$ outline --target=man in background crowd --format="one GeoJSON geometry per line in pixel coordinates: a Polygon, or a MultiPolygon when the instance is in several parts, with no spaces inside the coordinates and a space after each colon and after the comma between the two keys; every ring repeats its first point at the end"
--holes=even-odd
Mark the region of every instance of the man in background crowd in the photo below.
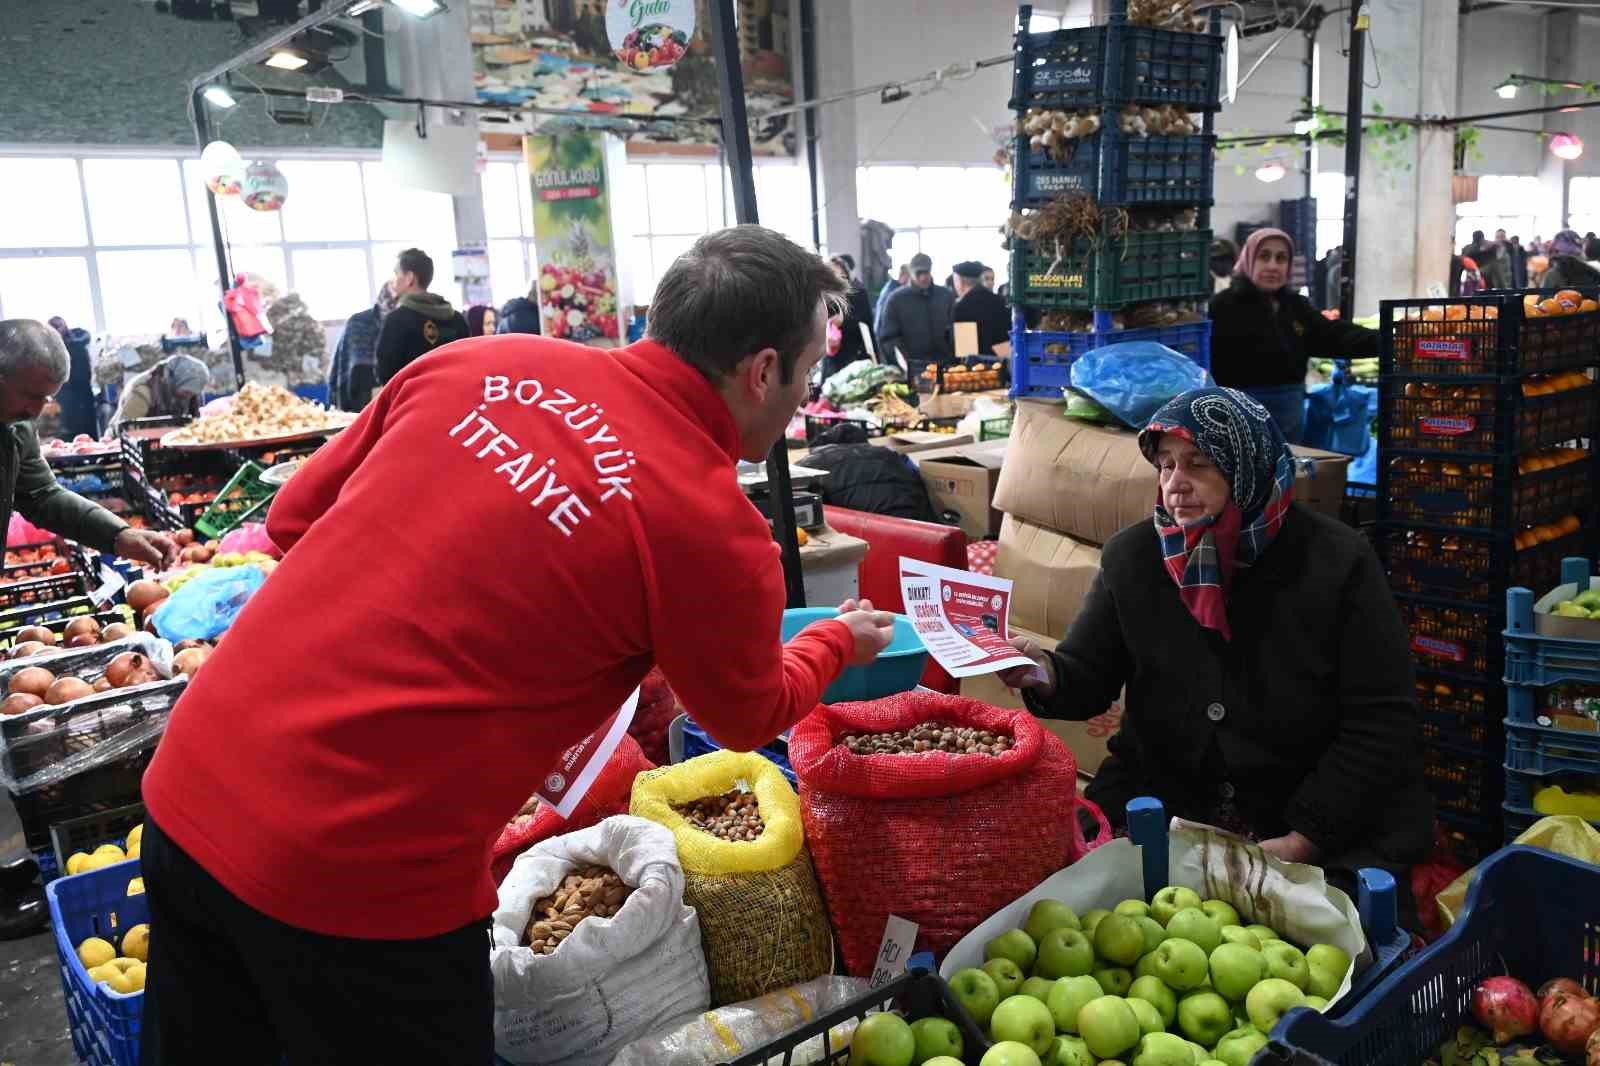
{"type": "Polygon", "coordinates": [[[497,334],[515,333],[537,335],[542,334],[538,302],[537,281],[526,296],[514,298],[506,303],[500,311],[495,330],[497,334]]]}
{"type": "Polygon", "coordinates": [[[954,272],[957,298],[953,311],[953,322],[971,322],[977,325],[978,354],[993,356],[995,345],[1009,342],[1010,314],[1005,300],[983,285],[982,279],[986,274],[992,277],[993,272],[979,262],[968,261],[955,265],[954,272]]]}
{"type": "Polygon", "coordinates": [[[378,292],[374,305],[356,313],[349,318],[335,348],[329,371],[329,399],[331,404],[344,411],[358,412],[365,407],[378,383],[376,351],[382,324],[397,303],[391,282],[385,282],[378,292]]]}
{"type": "Polygon", "coordinates": [[[899,267],[897,275],[888,279],[878,295],[874,309],[873,322],[874,328],[877,333],[881,334],[883,326],[884,312],[888,302],[893,293],[910,282],[910,270],[908,265],[903,263],[899,267]]]}
{"type": "Polygon", "coordinates": [[[469,332],[465,319],[446,299],[428,291],[434,276],[433,260],[420,249],[411,248],[400,253],[391,287],[398,299],[398,305],[384,320],[378,341],[376,357],[379,384],[385,383],[416,359],[442,345],[467,337],[469,332]]]}
{"type": "Polygon", "coordinates": [[[890,298],[884,309],[878,339],[886,352],[898,347],[904,357],[912,380],[916,380],[925,365],[936,362],[948,362],[954,357],[951,328],[954,296],[950,289],[933,284],[931,257],[920,253],[910,260],[910,284],[900,287],[890,298]]]}
{"type": "MultiPolygon", "coordinates": [[[[1505,289],[1511,287],[1511,277],[1508,260],[1501,245],[1486,239],[1482,230],[1472,233],[1472,242],[1462,250],[1463,258],[1469,258],[1474,261],[1487,289],[1505,289]]],[[[1498,233],[1503,237],[1503,230],[1498,233]]]]}

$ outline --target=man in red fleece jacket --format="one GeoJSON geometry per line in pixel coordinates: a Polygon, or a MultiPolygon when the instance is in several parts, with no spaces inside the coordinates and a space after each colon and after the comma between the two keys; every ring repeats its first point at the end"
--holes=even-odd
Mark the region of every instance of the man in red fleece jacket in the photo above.
{"type": "Polygon", "coordinates": [[[783,573],[768,525],[737,486],[735,459],[761,459],[781,436],[824,349],[826,320],[843,287],[825,263],[773,231],[745,225],[704,237],[669,269],[655,294],[647,340],[612,353],[522,334],[458,342],[414,362],[285,485],[269,512],[268,531],[286,555],[181,699],[142,786],[148,815],[141,856],[154,929],[142,1040],[144,1063],[279,1062],[491,1062],[493,999],[486,920],[497,902],[488,859],[497,832],[564,750],[594,730],[659,662],[694,716],[721,745],[748,751],[804,717],[846,665],[870,662],[891,637],[893,618],[862,603],[782,644],[783,573]]]}

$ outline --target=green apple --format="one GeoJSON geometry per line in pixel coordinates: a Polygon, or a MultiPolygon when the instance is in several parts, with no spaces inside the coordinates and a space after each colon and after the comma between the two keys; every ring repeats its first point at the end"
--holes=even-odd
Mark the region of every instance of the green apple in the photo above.
{"type": "Polygon", "coordinates": [[[1042,1066],[1040,1058],[1028,1045],[1012,1041],[1006,1041],[995,1044],[985,1053],[980,1061],[980,1066],[1042,1066]]]}
{"type": "Polygon", "coordinates": [[[1089,1002],[1105,994],[1097,981],[1092,977],[1086,975],[1061,979],[1055,982],[1046,1001],[1058,1032],[1074,1034],[1079,1033],[1077,1022],[1081,1008],[1089,1002]]]}
{"type": "Polygon", "coordinates": [[[1201,910],[1216,921],[1219,927],[1228,926],[1236,926],[1240,924],[1241,918],[1237,911],[1231,904],[1219,899],[1209,899],[1200,904],[1201,910]]]}
{"type": "Polygon", "coordinates": [[[1269,1035],[1284,1014],[1296,1007],[1305,1005],[1304,993],[1295,984],[1280,978],[1270,977],[1260,982],[1251,990],[1246,999],[1247,1011],[1252,1024],[1262,1033],[1269,1035]]]}
{"type": "Polygon", "coordinates": [[[1196,1066],[1227,1066],[1227,1064],[1223,1063],[1216,1059],[1208,1057],[1200,1061],[1196,1066]]]}
{"type": "Polygon", "coordinates": [[[1208,972],[1208,961],[1205,951],[1192,941],[1172,937],[1164,942],[1156,949],[1154,967],[1156,976],[1175,991],[1184,991],[1199,988],[1206,979],[1208,972]]]}
{"type": "Polygon", "coordinates": [[[1106,960],[1119,966],[1132,966],[1144,951],[1144,932],[1136,919],[1116,912],[1100,921],[1095,931],[1094,944],[1097,954],[1106,960]]]}
{"type": "Polygon", "coordinates": [[[1131,987],[1133,976],[1129,970],[1119,967],[1102,967],[1093,971],[1091,975],[1100,985],[1106,995],[1125,996],[1131,987]]]}
{"type": "Polygon", "coordinates": [[[1178,1025],[1184,1035],[1205,1047],[1213,1047],[1219,1039],[1233,1027],[1233,1015],[1227,1001],[1215,992],[1197,992],[1183,997],[1178,1004],[1178,1025]]]}
{"type": "Polygon", "coordinates": [[[1089,1049],[1099,1059],[1108,1059],[1132,1049],[1139,1041],[1141,1034],[1137,1018],[1127,1001],[1119,997],[1106,995],[1090,1001],[1082,1007],[1077,1018],[1079,1030],[1089,1049]]]}
{"type": "Polygon", "coordinates": [[[1149,1003],[1156,1008],[1162,1020],[1163,1028],[1171,1028],[1176,1016],[1177,996],[1158,976],[1150,975],[1137,978],[1131,986],[1127,994],[1128,998],[1142,1000],[1149,1003]]]}
{"type": "Polygon", "coordinates": [[[1134,974],[1136,978],[1148,976],[1157,976],[1154,965],[1156,956],[1153,951],[1141,956],[1134,968],[1134,974]]]}
{"type": "Polygon", "coordinates": [[[1235,1022],[1235,1028],[1246,1027],[1251,1027],[1253,1023],[1251,1021],[1244,1001],[1239,1001],[1230,1004],[1233,1011],[1235,1022]]]}
{"type": "Polygon", "coordinates": [[[1245,927],[1249,932],[1255,935],[1258,941],[1264,946],[1265,942],[1269,940],[1281,939],[1276,931],[1270,927],[1258,924],[1253,924],[1245,927]]]}
{"type": "Polygon", "coordinates": [[[1243,944],[1235,943],[1225,943],[1218,946],[1211,954],[1209,961],[1209,972],[1213,988],[1226,999],[1236,1002],[1243,1001],[1251,988],[1266,976],[1266,961],[1262,954],[1243,944]]]}
{"type": "Polygon", "coordinates": [[[1150,910],[1149,904],[1141,900],[1135,899],[1127,899],[1120,902],[1114,907],[1113,912],[1117,914],[1132,918],[1149,916],[1150,910]]]}
{"type": "Polygon", "coordinates": [[[1323,997],[1311,994],[1305,995],[1305,1005],[1321,1012],[1327,1008],[1329,1001],[1323,997]]]}
{"type": "Polygon", "coordinates": [[[1351,957],[1339,947],[1328,944],[1318,944],[1311,947],[1305,955],[1309,975],[1306,991],[1327,1000],[1336,995],[1345,975],[1350,969],[1351,957]]]}
{"type": "Polygon", "coordinates": [[[1194,1054],[1188,1042],[1175,1034],[1163,1032],[1147,1032],[1139,1041],[1131,1066],[1194,1066],[1194,1054]]]}
{"type": "Polygon", "coordinates": [[[1248,1066],[1255,1054],[1268,1043],[1267,1036],[1253,1027],[1235,1028],[1223,1036],[1214,1049],[1215,1058],[1229,1066],[1248,1066]]]}
{"type": "Polygon", "coordinates": [[[1087,912],[1080,917],[1081,930],[1092,940],[1098,923],[1112,911],[1098,908],[1087,912]]]}
{"type": "Polygon", "coordinates": [[[1043,1002],[1047,1001],[1049,993],[1056,981],[1037,976],[1032,976],[1025,980],[1018,994],[1029,995],[1043,1002]]]}
{"type": "Polygon", "coordinates": [[[911,1022],[911,1029],[915,1042],[915,1063],[924,1064],[929,1060],[944,1057],[960,1059],[964,1049],[964,1041],[958,1026],[943,1017],[931,1016],[911,1022]]]}
{"type": "Polygon", "coordinates": [[[1573,598],[1573,602],[1589,611],[1600,609],[1600,591],[1591,588],[1583,591],[1573,598]]]}
{"type": "Polygon", "coordinates": [[[1233,943],[1242,944],[1256,951],[1261,951],[1262,944],[1255,934],[1240,925],[1227,925],[1221,927],[1220,931],[1223,943],[1233,943]]]}
{"type": "Polygon", "coordinates": [[[1169,885],[1156,893],[1149,906],[1150,917],[1164,926],[1178,911],[1188,908],[1198,908],[1202,906],[1201,898],[1192,890],[1185,887],[1169,885]]]}
{"type": "Polygon", "coordinates": [[[1267,965],[1267,976],[1286,980],[1293,984],[1303,992],[1307,988],[1309,980],[1309,969],[1305,956],[1294,946],[1285,942],[1278,941],[1264,944],[1262,953],[1267,965]]]}
{"type": "Polygon", "coordinates": [[[1011,959],[1001,958],[991,958],[983,964],[983,969],[994,980],[1002,1001],[1018,993],[1025,979],[1024,973],[1011,959]]]}
{"type": "Polygon", "coordinates": [[[1190,1040],[1186,1041],[1189,1045],[1194,1054],[1194,1058],[1198,1062],[1210,1057],[1210,1053],[1208,1049],[1190,1040]]]}
{"type": "Polygon", "coordinates": [[[948,1056],[939,1056],[921,1063],[920,1066],[965,1066],[961,1059],[948,1056]]]}
{"type": "Polygon", "coordinates": [[[989,1031],[996,1042],[1012,1041],[1028,1045],[1036,1055],[1041,1055],[1052,1046],[1056,1033],[1052,1014],[1047,1006],[1031,996],[1015,995],[1003,1000],[993,1013],[989,1031]]]}
{"type": "Polygon", "coordinates": [[[1197,907],[1178,911],[1165,926],[1168,939],[1175,937],[1196,943],[1207,955],[1221,943],[1220,925],[1197,907]]]}
{"type": "Polygon", "coordinates": [[[1062,1035],[1056,1037],[1051,1049],[1042,1057],[1044,1066],[1096,1066],[1096,1060],[1082,1039],[1077,1037],[1062,1035]]]}
{"type": "Polygon", "coordinates": [[[1046,933],[1040,943],[1033,972],[1038,976],[1053,980],[1061,977],[1078,976],[1088,973],[1093,969],[1095,960],[1095,948],[1079,929],[1059,928],[1046,933]]]}
{"type": "Polygon", "coordinates": [[[1046,934],[1056,929],[1080,929],[1080,920],[1074,910],[1064,902],[1052,899],[1044,899],[1035,902],[1032,906],[1023,927],[1024,931],[1037,943],[1041,943],[1046,934]]]}
{"type": "Polygon", "coordinates": [[[1144,942],[1143,953],[1148,953],[1154,950],[1168,935],[1160,922],[1150,917],[1136,919],[1144,934],[1144,942]]]}
{"type": "Polygon", "coordinates": [[[1165,1031],[1165,1026],[1160,1013],[1155,1006],[1142,999],[1126,998],[1126,1001],[1135,1014],[1142,1034],[1147,1034],[1165,1031]]]}
{"type": "Polygon", "coordinates": [[[980,968],[966,968],[952,975],[948,983],[958,1000],[980,1028],[987,1028],[993,1013],[1001,999],[998,987],[992,977],[980,968]]]}
{"type": "Polygon", "coordinates": [[[985,945],[984,956],[986,960],[1001,958],[1010,959],[1026,976],[1034,964],[1037,950],[1033,939],[1021,929],[1012,929],[991,940],[985,945]]]}
{"type": "Polygon", "coordinates": [[[851,1043],[849,1066],[911,1066],[916,1050],[916,1044],[911,1027],[903,1018],[891,1012],[869,1014],[856,1028],[851,1043]]]}
{"type": "Polygon", "coordinates": [[[1550,613],[1556,616],[1564,617],[1589,618],[1589,611],[1574,601],[1568,600],[1557,603],[1550,613]]]}

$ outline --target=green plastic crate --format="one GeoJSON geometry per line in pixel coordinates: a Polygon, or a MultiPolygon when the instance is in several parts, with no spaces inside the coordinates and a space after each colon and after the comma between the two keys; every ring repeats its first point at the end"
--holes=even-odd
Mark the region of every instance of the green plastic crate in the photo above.
{"type": "Polygon", "coordinates": [[[263,468],[256,463],[246,461],[220,491],[217,496],[195,523],[195,531],[207,539],[219,538],[253,517],[264,514],[278,488],[261,480],[263,468]],[[234,490],[239,490],[241,495],[233,497],[234,490]]]}
{"type": "Polygon", "coordinates": [[[1087,239],[1077,238],[1070,250],[1051,241],[1013,241],[1011,276],[1017,306],[1050,310],[1086,310],[1117,307],[1148,300],[1188,300],[1208,298],[1213,290],[1208,258],[1212,237],[1210,229],[1174,232],[1134,232],[1117,239],[1104,238],[1096,251],[1087,239]]]}
{"type": "Polygon", "coordinates": [[[980,423],[979,442],[1008,438],[1012,432],[1013,419],[1010,415],[1001,417],[982,420],[980,423]]]}

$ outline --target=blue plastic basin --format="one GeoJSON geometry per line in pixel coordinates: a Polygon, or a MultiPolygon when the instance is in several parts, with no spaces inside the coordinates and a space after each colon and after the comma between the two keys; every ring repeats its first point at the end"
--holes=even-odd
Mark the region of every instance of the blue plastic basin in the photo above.
{"type": "MultiPolygon", "coordinates": [[[[868,667],[849,667],[823,694],[823,703],[870,700],[913,689],[918,685],[926,667],[928,654],[909,617],[896,614],[894,621],[894,636],[889,647],[868,667]]],[[[838,616],[836,608],[800,608],[785,610],[781,630],[782,639],[786,642],[813,622],[838,616]]]]}

